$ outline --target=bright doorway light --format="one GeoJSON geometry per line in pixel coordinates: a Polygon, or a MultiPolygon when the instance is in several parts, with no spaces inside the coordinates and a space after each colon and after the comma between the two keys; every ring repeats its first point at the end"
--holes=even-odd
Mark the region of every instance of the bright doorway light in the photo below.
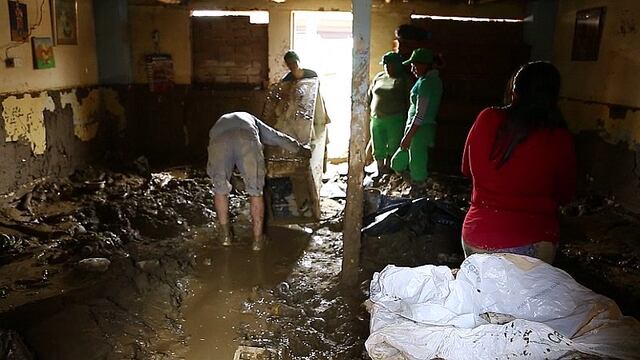
{"type": "Polygon", "coordinates": [[[269,24],[269,11],[232,11],[210,10],[191,10],[191,16],[198,17],[211,17],[234,16],[250,16],[250,23],[255,24],[269,24]]]}
{"type": "Polygon", "coordinates": [[[328,158],[333,159],[341,159],[346,158],[348,149],[351,114],[351,87],[353,38],[352,33],[352,14],[348,12],[308,11],[293,11],[293,48],[301,58],[301,67],[317,71],[320,81],[320,87],[331,122],[328,127],[329,142],[328,147],[328,158]]]}

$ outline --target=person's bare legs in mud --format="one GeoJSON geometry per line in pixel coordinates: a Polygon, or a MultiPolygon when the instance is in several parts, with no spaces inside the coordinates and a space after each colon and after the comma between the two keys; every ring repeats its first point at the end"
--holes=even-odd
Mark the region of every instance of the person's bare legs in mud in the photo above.
{"type": "MultiPolygon", "coordinates": [[[[263,196],[250,196],[250,212],[252,221],[253,235],[253,240],[252,249],[255,251],[260,251],[264,245],[265,240],[265,236],[263,231],[264,227],[264,200],[263,196]]],[[[214,203],[220,227],[220,235],[223,246],[230,246],[233,238],[229,221],[229,199],[227,194],[214,194],[214,203]]]]}
{"type": "Polygon", "coordinates": [[[214,194],[214,205],[215,207],[219,225],[220,225],[220,235],[221,241],[223,246],[230,246],[232,241],[231,228],[229,222],[229,198],[227,194],[214,194]]]}
{"type": "Polygon", "coordinates": [[[250,196],[250,211],[252,220],[253,236],[253,242],[252,249],[255,251],[260,251],[263,246],[265,241],[264,228],[264,200],[263,196],[250,196]]]}

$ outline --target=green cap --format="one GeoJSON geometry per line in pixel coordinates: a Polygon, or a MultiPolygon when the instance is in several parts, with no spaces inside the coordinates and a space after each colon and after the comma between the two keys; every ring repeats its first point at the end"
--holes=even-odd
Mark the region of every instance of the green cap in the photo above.
{"type": "Polygon", "coordinates": [[[288,51],[284,54],[284,60],[286,61],[290,59],[295,59],[296,61],[300,61],[300,59],[296,52],[292,50],[288,51]]]}
{"type": "Polygon", "coordinates": [[[400,64],[402,63],[402,59],[400,54],[392,51],[389,51],[383,55],[379,64],[393,64],[395,63],[400,64]]]}
{"type": "Polygon", "coordinates": [[[433,52],[431,50],[423,48],[419,48],[414,50],[411,56],[407,61],[403,62],[404,65],[407,65],[411,63],[432,64],[434,60],[433,52]]]}

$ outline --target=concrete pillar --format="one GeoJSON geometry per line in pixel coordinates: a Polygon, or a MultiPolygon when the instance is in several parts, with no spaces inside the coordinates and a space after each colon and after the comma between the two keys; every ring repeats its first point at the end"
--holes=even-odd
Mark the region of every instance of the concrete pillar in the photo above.
{"type": "Polygon", "coordinates": [[[347,185],[347,198],[343,233],[344,245],[341,280],[344,286],[352,286],[357,284],[360,258],[361,233],[363,210],[363,185],[367,131],[367,122],[368,112],[366,98],[369,82],[369,65],[371,22],[371,0],[352,0],[353,26],[353,41],[352,114],[350,133],[349,154],[348,159],[349,165],[347,185]]]}
{"type": "Polygon", "coordinates": [[[285,52],[291,49],[291,42],[292,38],[291,33],[291,21],[292,17],[291,10],[287,9],[272,9],[269,11],[268,40],[268,51],[269,57],[268,61],[269,69],[269,77],[270,83],[275,83],[279,81],[284,74],[288,71],[283,59],[285,52]]]}
{"type": "Polygon", "coordinates": [[[98,64],[99,84],[130,84],[132,80],[131,51],[130,46],[128,16],[128,0],[94,0],[93,4],[95,23],[96,45],[98,64]]]}

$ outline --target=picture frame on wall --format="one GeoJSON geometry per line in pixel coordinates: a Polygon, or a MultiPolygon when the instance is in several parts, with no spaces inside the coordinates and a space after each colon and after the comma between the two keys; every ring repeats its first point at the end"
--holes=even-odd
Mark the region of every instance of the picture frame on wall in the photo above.
{"type": "Polygon", "coordinates": [[[149,88],[151,92],[158,93],[162,93],[171,89],[174,84],[174,73],[173,60],[171,54],[164,54],[157,53],[145,55],[145,64],[147,72],[147,76],[149,83],[149,88]]]}
{"type": "Polygon", "coordinates": [[[29,34],[29,25],[28,20],[27,5],[23,3],[16,1],[12,0],[8,1],[10,30],[11,41],[18,42],[26,42],[28,38],[29,34]]]}
{"type": "Polygon", "coordinates": [[[51,0],[51,8],[54,43],[56,45],[78,45],[77,0],[51,0]]]}
{"type": "Polygon", "coordinates": [[[47,69],[55,67],[55,60],[53,50],[53,43],[51,37],[31,37],[32,45],[33,63],[34,69],[47,69]]]}
{"type": "Polygon", "coordinates": [[[572,61],[597,61],[598,59],[601,40],[603,30],[606,11],[606,7],[593,8],[577,11],[575,25],[572,53],[571,57],[572,61]]]}

